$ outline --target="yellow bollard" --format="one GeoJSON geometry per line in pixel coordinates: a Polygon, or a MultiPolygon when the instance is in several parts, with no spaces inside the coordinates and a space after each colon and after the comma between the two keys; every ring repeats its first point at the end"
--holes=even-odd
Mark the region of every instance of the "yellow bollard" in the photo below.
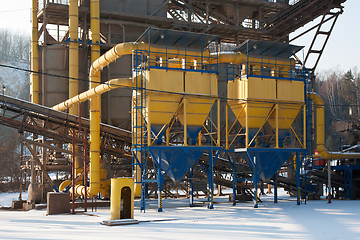
{"type": "Polygon", "coordinates": [[[133,178],[111,178],[111,187],[110,210],[110,220],[125,219],[134,219],[134,182],[133,178]]]}

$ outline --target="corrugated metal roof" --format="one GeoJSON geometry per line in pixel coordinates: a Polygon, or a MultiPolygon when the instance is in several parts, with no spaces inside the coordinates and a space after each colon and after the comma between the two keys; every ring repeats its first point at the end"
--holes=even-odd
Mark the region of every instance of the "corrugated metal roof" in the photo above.
{"type": "Polygon", "coordinates": [[[235,49],[233,50],[236,52],[240,52],[244,54],[255,55],[259,55],[272,57],[283,58],[288,58],[290,57],[305,47],[301,46],[297,46],[289,44],[283,43],[279,43],[269,42],[254,40],[248,40],[235,49]]]}
{"type": "Polygon", "coordinates": [[[151,44],[167,45],[168,47],[199,48],[204,48],[208,46],[212,42],[217,40],[218,36],[214,35],[205,34],[189,32],[172,30],[165,30],[153,28],[149,28],[138,38],[137,42],[142,42],[146,43],[151,44]]]}

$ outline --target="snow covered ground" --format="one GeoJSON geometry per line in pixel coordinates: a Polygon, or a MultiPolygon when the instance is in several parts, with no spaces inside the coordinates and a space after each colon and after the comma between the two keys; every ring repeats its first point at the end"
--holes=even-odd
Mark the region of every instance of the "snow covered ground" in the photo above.
{"type": "MultiPolygon", "coordinates": [[[[12,205],[12,201],[14,200],[18,200],[19,196],[19,192],[15,192],[13,193],[1,193],[0,196],[0,207],[11,207],[12,205]]],[[[28,197],[27,192],[23,192],[22,195],[22,199],[27,199],[28,197]]],[[[1,238],[1,234],[0,236],[1,238]]]]}
{"type": "MultiPolygon", "coordinates": [[[[258,209],[254,209],[252,203],[240,203],[235,206],[228,202],[228,197],[215,197],[215,209],[209,210],[205,206],[191,208],[187,206],[187,199],[164,199],[164,212],[160,213],[156,211],[156,200],[151,201],[146,213],[140,213],[136,202],[135,218],[140,221],[147,221],[156,220],[151,222],[141,222],[137,225],[117,226],[110,227],[99,224],[104,220],[109,220],[110,216],[109,209],[101,208],[96,212],[89,212],[93,216],[80,213],[74,215],[68,214],[46,216],[46,210],[18,211],[0,211],[0,239],[190,239],[315,239],[360,239],[360,201],[345,201],[335,200],[329,205],[326,200],[310,201],[297,207],[295,200],[280,194],[280,202],[275,205],[272,201],[272,193],[268,196],[262,198],[264,202],[260,204],[258,209]]],[[[8,195],[0,194],[1,204],[5,204],[3,200],[6,196],[10,199],[8,195]]]]}

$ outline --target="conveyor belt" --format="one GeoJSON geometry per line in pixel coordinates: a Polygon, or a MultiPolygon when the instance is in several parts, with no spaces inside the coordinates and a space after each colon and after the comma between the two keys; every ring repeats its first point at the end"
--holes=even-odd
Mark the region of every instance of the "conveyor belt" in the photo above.
{"type": "Polygon", "coordinates": [[[265,29],[265,33],[279,38],[286,36],[301,27],[320,16],[329,13],[331,9],[338,8],[341,12],[342,10],[341,4],[347,0],[300,0],[295,4],[287,9],[278,13],[271,18],[266,21],[265,29]]]}
{"type": "MultiPolygon", "coordinates": [[[[13,128],[18,129],[19,132],[26,132],[42,136],[48,139],[51,139],[63,144],[72,142],[72,137],[68,134],[71,129],[78,130],[78,117],[62,112],[57,111],[47,107],[19,99],[4,95],[0,97],[0,107],[2,110],[0,118],[0,124],[13,128]]],[[[100,130],[102,139],[102,144],[101,148],[102,153],[109,153],[115,155],[130,155],[124,153],[125,146],[129,146],[131,143],[131,132],[112,126],[105,124],[101,124],[100,130]]],[[[82,130],[89,132],[90,122],[88,118],[81,118],[81,124],[82,130]]],[[[83,139],[76,139],[77,142],[82,143],[83,139]]]]}

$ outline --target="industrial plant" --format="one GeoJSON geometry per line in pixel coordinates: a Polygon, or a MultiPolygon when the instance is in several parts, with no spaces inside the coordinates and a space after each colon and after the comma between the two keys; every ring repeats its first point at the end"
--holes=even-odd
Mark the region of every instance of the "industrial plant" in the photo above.
{"type": "Polygon", "coordinates": [[[112,220],[134,218],[134,200],[140,202],[140,211],[145,212],[149,201],[157,201],[157,212],[164,211],[163,198],[187,198],[190,206],[195,206],[199,195],[207,198],[206,206],[210,209],[216,208],[213,196],[227,194],[232,205],[245,201],[253,201],[254,208],[258,208],[265,190],[274,192],[274,202],[278,202],[277,189],[282,188],[295,199],[297,205],[323,197],[325,188],[328,201],[335,199],[360,199],[360,151],[356,149],[334,152],[327,150],[324,101],[316,92],[315,71],[338,19],[344,11],[342,4],[347,0],[110,0],[32,0],[31,70],[30,75],[30,102],[2,94],[0,107],[2,112],[0,124],[17,129],[21,136],[21,163],[22,181],[27,183],[29,198],[17,202],[18,208],[33,209],[40,203],[47,203],[48,214],[84,211],[98,207],[110,206],[112,220]],[[294,44],[295,40],[311,32],[312,42],[309,46],[294,44]],[[306,29],[302,28],[316,19],[317,23],[306,29]]]}

